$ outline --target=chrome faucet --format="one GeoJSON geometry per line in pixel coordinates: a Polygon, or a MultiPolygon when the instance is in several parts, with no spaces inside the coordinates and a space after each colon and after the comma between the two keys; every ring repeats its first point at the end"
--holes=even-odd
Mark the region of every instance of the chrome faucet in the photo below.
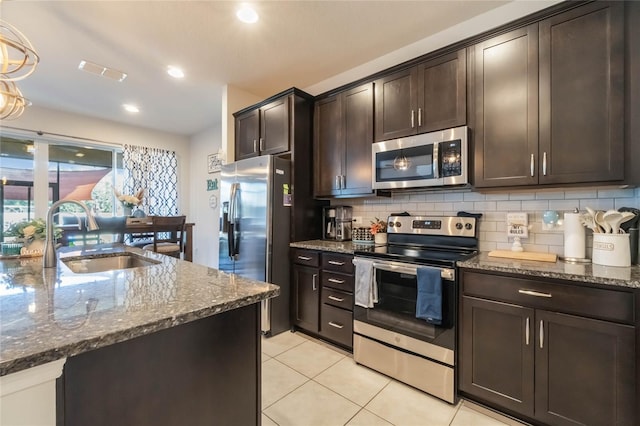
{"type": "Polygon", "coordinates": [[[84,209],[86,216],[86,222],[87,230],[92,231],[99,229],[99,228],[91,211],[84,203],[74,200],[58,200],[49,209],[46,222],[46,238],[44,251],[43,266],[45,268],[51,268],[56,267],[57,263],[54,234],[53,213],[60,205],[67,203],[75,204],[84,209]]]}

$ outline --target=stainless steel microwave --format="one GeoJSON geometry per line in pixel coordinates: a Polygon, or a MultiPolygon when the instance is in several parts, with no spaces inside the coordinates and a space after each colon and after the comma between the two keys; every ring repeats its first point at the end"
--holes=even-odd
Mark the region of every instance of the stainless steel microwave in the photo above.
{"type": "Polygon", "coordinates": [[[374,189],[396,189],[460,185],[465,185],[469,184],[468,169],[468,126],[462,126],[454,128],[397,139],[374,143],[372,147],[372,164],[373,176],[372,183],[374,189]]]}

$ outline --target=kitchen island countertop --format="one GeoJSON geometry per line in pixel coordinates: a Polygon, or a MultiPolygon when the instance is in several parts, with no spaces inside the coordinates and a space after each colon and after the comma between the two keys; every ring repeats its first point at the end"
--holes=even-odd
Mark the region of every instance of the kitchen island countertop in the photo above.
{"type": "Polygon", "coordinates": [[[575,264],[558,261],[554,263],[489,257],[487,252],[483,252],[478,255],[465,261],[460,261],[456,264],[462,268],[518,274],[528,276],[549,278],[588,283],[608,286],[640,289],[640,266],[636,265],[629,267],[613,267],[591,264],[575,264]]]}
{"type": "Polygon", "coordinates": [[[72,272],[58,260],[58,268],[42,269],[42,257],[21,259],[0,259],[0,377],[52,361],[97,349],[256,303],[280,294],[278,286],[229,274],[204,266],[121,245],[73,247],[61,254],[61,258],[89,254],[112,255],[126,250],[161,262],[152,266],[95,273],[77,274],[72,272]]]}

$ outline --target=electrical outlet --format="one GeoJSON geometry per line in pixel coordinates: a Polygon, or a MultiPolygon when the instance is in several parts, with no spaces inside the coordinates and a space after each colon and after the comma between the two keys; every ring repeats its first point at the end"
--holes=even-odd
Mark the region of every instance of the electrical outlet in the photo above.
{"type": "Polygon", "coordinates": [[[362,224],[362,217],[360,216],[355,216],[351,219],[353,219],[353,223],[356,224],[362,224]]]}

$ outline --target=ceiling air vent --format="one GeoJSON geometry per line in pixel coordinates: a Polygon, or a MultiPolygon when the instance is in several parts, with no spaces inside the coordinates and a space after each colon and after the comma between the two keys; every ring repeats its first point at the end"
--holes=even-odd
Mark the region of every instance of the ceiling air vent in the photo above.
{"type": "Polygon", "coordinates": [[[101,65],[93,63],[88,61],[82,60],[79,65],[78,68],[83,71],[121,82],[127,77],[127,74],[117,70],[101,65]]]}

